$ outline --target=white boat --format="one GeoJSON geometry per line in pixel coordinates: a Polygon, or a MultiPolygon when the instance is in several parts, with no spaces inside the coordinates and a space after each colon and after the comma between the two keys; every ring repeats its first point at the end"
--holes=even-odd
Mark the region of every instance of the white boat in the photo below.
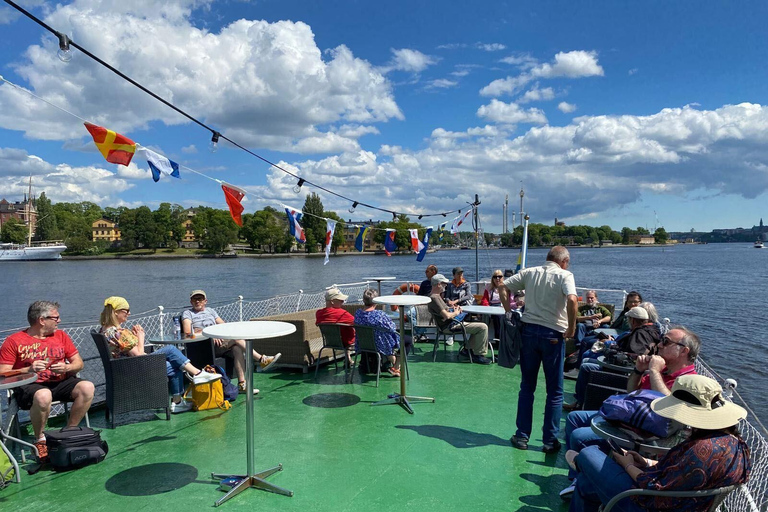
{"type": "Polygon", "coordinates": [[[30,175],[28,199],[26,205],[25,219],[28,227],[27,244],[0,243],[0,261],[20,261],[43,260],[56,260],[61,259],[61,253],[68,248],[62,241],[54,241],[32,242],[31,198],[32,186],[32,179],[30,175]]]}
{"type": "Polygon", "coordinates": [[[754,242],[754,248],[756,248],[760,249],[764,248],[764,244],[762,240],[758,240],[754,242]]]}
{"type": "Polygon", "coordinates": [[[61,259],[61,253],[67,249],[65,244],[58,242],[50,242],[31,245],[6,243],[0,244],[0,261],[18,261],[41,260],[56,260],[61,259]]]}

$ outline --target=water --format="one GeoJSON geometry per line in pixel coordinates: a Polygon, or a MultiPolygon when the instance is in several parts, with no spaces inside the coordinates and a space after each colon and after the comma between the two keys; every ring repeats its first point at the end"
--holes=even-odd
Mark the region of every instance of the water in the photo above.
{"type": "MultiPolygon", "coordinates": [[[[190,291],[197,288],[205,289],[211,302],[231,302],[241,295],[248,299],[260,299],[299,291],[317,291],[334,283],[352,283],[370,276],[395,276],[400,280],[422,281],[427,264],[434,264],[449,277],[454,266],[463,266],[467,280],[475,280],[475,251],[451,250],[427,255],[424,262],[417,263],[414,256],[332,256],[329,264],[324,266],[322,258],[166,260],[127,261],[103,260],[44,262],[2,262],[4,299],[0,315],[0,330],[24,326],[27,306],[34,300],[46,299],[60,302],[63,322],[87,321],[96,323],[106,297],[118,294],[127,298],[134,313],[151,310],[159,305],[170,307],[186,305],[190,291]]],[[[764,422],[768,419],[768,405],[762,404],[760,390],[768,373],[768,359],[763,319],[764,306],[762,296],[768,281],[768,249],[756,250],[749,244],[713,244],[650,248],[573,249],[571,268],[578,286],[612,289],[636,290],[657,306],[660,316],[689,327],[703,338],[703,357],[721,376],[738,379],[740,392],[764,422]]],[[[517,250],[487,250],[479,253],[480,278],[487,279],[494,268],[515,268],[517,250]]],[[[529,253],[529,266],[543,263],[547,250],[533,248],[529,253]]],[[[621,298],[602,294],[600,299],[617,303],[621,298]]],[[[390,293],[395,285],[382,283],[382,293],[390,293]]]]}

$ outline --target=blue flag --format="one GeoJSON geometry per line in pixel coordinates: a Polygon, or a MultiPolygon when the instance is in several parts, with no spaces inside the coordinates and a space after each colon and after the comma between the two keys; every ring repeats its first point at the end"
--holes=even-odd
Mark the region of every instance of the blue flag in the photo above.
{"type": "Polygon", "coordinates": [[[151,171],[153,180],[158,182],[162,173],[180,179],[179,166],[177,163],[170,160],[168,158],[142,146],[138,148],[138,152],[142,153],[148,164],[151,171]]]}
{"type": "Polygon", "coordinates": [[[364,248],[364,244],[365,238],[370,227],[365,227],[357,226],[356,236],[355,243],[355,247],[358,251],[363,252],[364,248]]]}
{"type": "Polygon", "coordinates": [[[391,253],[397,250],[397,247],[395,243],[395,238],[396,230],[392,229],[387,229],[386,231],[384,245],[384,249],[387,256],[391,256],[391,253]]]}
{"type": "Polygon", "coordinates": [[[422,241],[423,247],[419,252],[417,256],[417,262],[421,262],[426,254],[428,249],[429,241],[433,229],[432,226],[428,227],[424,237],[422,241]]]}

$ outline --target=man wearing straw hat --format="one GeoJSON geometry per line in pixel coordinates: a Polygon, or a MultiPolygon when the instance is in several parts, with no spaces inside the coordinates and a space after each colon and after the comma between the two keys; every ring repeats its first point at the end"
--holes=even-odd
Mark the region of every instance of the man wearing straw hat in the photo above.
{"type": "MultiPolygon", "coordinates": [[[[658,462],[644,458],[635,451],[605,453],[597,446],[589,446],[582,450],[574,461],[579,471],[576,487],[570,506],[570,512],[596,512],[600,505],[623,491],[636,488],[660,491],[688,491],[712,489],[741,484],[747,481],[751,467],[749,448],[739,435],[737,424],[748,415],[745,409],[726,400],[722,395],[722,388],[715,380],[701,375],[684,375],[676,380],[669,395],[651,402],[651,409],[657,414],[691,427],[692,431],[690,437],[672,449],[658,462]]],[[[690,498],[638,497],[623,500],[617,504],[625,511],[655,510],[706,511],[712,503],[713,497],[690,498]]]]}

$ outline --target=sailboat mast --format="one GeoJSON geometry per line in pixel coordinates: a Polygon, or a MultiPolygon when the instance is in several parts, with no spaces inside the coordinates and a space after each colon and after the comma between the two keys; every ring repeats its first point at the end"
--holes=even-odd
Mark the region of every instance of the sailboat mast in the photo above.
{"type": "Polygon", "coordinates": [[[31,207],[31,195],[32,177],[30,174],[29,181],[29,187],[27,199],[26,210],[26,217],[28,225],[28,238],[27,245],[31,247],[32,239],[32,230],[31,207]]]}

